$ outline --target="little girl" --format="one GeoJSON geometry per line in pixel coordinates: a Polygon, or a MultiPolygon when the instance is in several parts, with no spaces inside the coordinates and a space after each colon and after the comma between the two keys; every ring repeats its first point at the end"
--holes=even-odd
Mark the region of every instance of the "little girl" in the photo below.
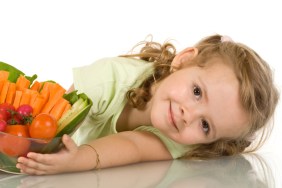
{"type": "Polygon", "coordinates": [[[178,53],[173,45],[169,43],[161,44],[150,41],[142,42],[140,52],[112,58],[102,59],[90,65],[74,69],[74,84],[71,88],[85,93],[92,99],[94,104],[88,116],[72,137],[64,135],[62,139],[65,146],[59,153],[50,154],[28,153],[27,157],[19,157],[17,166],[23,173],[39,175],[91,170],[147,161],[165,160],[181,158],[208,158],[238,154],[247,151],[253,151],[261,146],[271,129],[268,123],[273,115],[279,96],[272,77],[272,72],[268,65],[258,54],[248,47],[242,44],[234,42],[229,38],[221,35],[214,35],[203,39],[193,47],[189,47],[178,53]],[[244,150],[253,143],[249,150],[244,150]],[[262,132],[260,137],[255,133],[262,132]],[[254,140],[254,135],[259,141],[254,140]]]}

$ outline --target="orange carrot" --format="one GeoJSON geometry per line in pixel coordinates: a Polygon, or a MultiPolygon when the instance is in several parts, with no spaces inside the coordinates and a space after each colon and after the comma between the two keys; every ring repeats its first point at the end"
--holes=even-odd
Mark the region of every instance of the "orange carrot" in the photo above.
{"type": "Polygon", "coordinates": [[[36,97],[37,98],[35,98],[33,103],[30,103],[31,107],[33,108],[33,112],[32,115],[35,116],[40,113],[42,109],[49,99],[50,91],[49,93],[48,87],[45,86],[45,88],[42,88],[40,92],[36,97]]]}
{"type": "Polygon", "coordinates": [[[9,72],[4,70],[0,70],[0,81],[7,80],[8,80],[9,74],[9,72]]]}
{"type": "Polygon", "coordinates": [[[61,116],[64,111],[65,107],[69,102],[65,99],[64,98],[60,98],[54,106],[50,112],[50,114],[54,116],[57,121],[59,120],[61,116]]]}
{"type": "Polygon", "coordinates": [[[42,88],[40,92],[44,90],[50,90],[51,88],[52,86],[53,88],[54,83],[52,82],[43,82],[42,84],[42,88]]]}
{"type": "Polygon", "coordinates": [[[43,107],[47,102],[48,101],[50,96],[50,92],[48,88],[49,87],[45,87],[41,89],[40,96],[42,96],[44,99],[44,103],[42,107],[43,109],[43,107]]]}
{"type": "Polygon", "coordinates": [[[33,102],[34,104],[34,102],[36,98],[39,94],[37,91],[31,90],[29,91],[33,91],[35,92],[31,92],[30,102],[29,104],[30,106],[33,102]]]}
{"type": "Polygon", "coordinates": [[[71,108],[71,104],[69,102],[65,107],[63,112],[61,116],[65,115],[63,114],[65,113],[71,108]]]}
{"type": "Polygon", "coordinates": [[[29,89],[27,89],[23,91],[22,96],[20,101],[20,105],[27,104],[29,104],[30,103],[31,93],[30,94],[29,89]]]}
{"type": "Polygon", "coordinates": [[[10,82],[6,80],[5,82],[4,80],[4,83],[2,89],[0,93],[0,104],[5,102],[5,101],[7,94],[9,88],[10,82]]]}
{"type": "Polygon", "coordinates": [[[20,75],[17,80],[16,83],[16,89],[21,91],[25,89],[29,88],[30,82],[25,76],[21,75],[20,75]]]}
{"type": "Polygon", "coordinates": [[[50,113],[51,110],[60,98],[62,98],[64,94],[66,91],[63,87],[56,83],[51,83],[49,87],[52,88],[48,91],[50,91],[50,95],[48,100],[41,112],[44,113],[50,113]]]}
{"type": "Polygon", "coordinates": [[[46,102],[46,97],[45,97],[42,95],[37,95],[37,96],[34,101],[31,105],[33,109],[33,116],[34,116],[38,115],[46,102]]]}
{"type": "Polygon", "coordinates": [[[7,94],[5,102],[10,103],[8,104],[13,104],[14,98],[15,98],[16,88],[16,84],[14,83],[10,83],[10,84],[7,94]]]}
{"type": "Polygon", "coordinates": [[[35,82],[33,83],[30,89],[32,90],[39,91],[40,87],[41,87],[41,83],[37,81],[33,81],[35,82]]]}
{"type": "Polygon", "coordinates": [[[0,92],[2,89],[5,81],[0,81],[0,92]]]}
{"type": "Polygon", "coordinates": [[[19,107],[22,95],[23,92],[18,90],[17,90],[15,94],[15,97],[13,102],[13,106],[17,109],[19,107]]]}

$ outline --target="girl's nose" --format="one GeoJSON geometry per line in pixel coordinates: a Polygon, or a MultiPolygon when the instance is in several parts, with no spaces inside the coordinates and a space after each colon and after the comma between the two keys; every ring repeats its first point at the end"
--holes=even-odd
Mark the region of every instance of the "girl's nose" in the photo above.
{"type": "Polygon", "coordinates": [[[189,108],[189,109],[184,107],[180,107],[180,111],[182,116],[183,122],[185,126],[189,126],[198,119],[199,119],[199,112],[194,108],[189,108]]]}

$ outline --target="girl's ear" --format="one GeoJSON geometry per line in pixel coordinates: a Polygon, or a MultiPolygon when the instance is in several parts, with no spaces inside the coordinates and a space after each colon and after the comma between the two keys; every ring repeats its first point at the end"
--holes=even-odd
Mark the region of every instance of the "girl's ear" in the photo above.
{"type": "Polygon", "coordinates": [[[198,55],[198,49],[194,47],[189,47],[185,49],[176,55],[173,60],[171,64],[172,70],[173,71],[182,67],[182,65],[183,65],[188,62],[192,60],[192,59],[198,55]]]}

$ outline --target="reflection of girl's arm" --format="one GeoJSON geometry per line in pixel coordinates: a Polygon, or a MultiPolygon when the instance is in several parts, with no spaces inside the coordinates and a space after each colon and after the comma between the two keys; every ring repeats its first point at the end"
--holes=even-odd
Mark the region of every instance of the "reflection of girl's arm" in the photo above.
{"type": "Polygon", "coordinates": [[[116,168],[104,169],[96,172],[99,179],[100,184],[99,182],[101,188],[115,187],[130,188],[135,187],[133,188],[153,187],[161,181],[164,177],[167,172],[172,161],[168,161],[164,161],[150,162],[137,164],[126,166],[118,167],[116,168]]]}
{"type": "MultiPolygon", "coordinates": [[[[118,167],[100,170],[83,172],[77,173],[66,174],[62,174],[50,176],[26,176],[18,177],[17,185],[13,184],[18,188],[22,188],[37,187],[43,188],[56,187],[81,187],[86,188],[90,187],[105,188],[113,187],[132,188],[154,187],[163,178],[170,165],[172,161],[159,161],[155,162],[141,163],[137,164],[118,167]]],[[[15,182],[15,177],[6,182],[6,186],[12,182],[15,182]]]]}
{"type": "Polygon", "coordinates": [[[216,187],[220,188],[231,187],[248,187],[252,188],[263,187],[267,188],[274,187],[274,181],[271,170],[266,162],[263,158],[259,156],[254,154],[246,155],[252,158],[248,160],[242,155],[231,157],[224,157],[220,158],[201,161],[185,160],[174,160],[168,172],[165,177],[156,188],[167,187],[181,187],[184,185],[189,185],[189,187],[216,187]]]}

